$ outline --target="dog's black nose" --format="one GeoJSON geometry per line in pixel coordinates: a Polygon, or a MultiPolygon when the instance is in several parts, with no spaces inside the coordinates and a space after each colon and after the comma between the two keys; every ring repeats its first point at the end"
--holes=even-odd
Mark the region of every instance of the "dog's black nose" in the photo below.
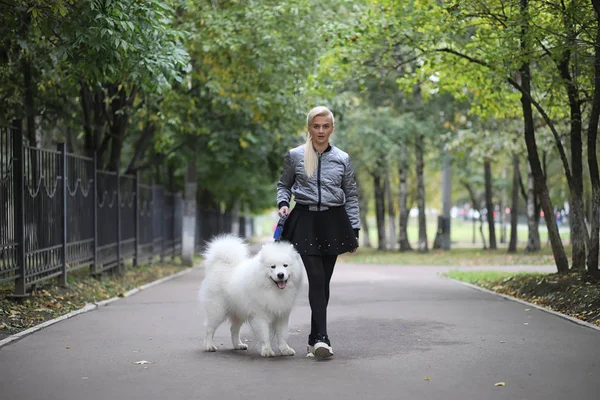
{"type": "Polygon", "coordinates": [[[278,273],[277,278],[278,276],[278,279],[282,280],[284,278],[284,274],[282,273],[278,273]]]}

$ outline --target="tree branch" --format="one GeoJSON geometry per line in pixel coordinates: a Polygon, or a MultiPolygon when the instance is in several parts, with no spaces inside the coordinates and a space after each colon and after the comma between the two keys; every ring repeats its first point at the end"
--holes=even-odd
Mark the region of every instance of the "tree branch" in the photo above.
{"type": "Polygon", "coordinates": [[[519,185],[521,190],[521,194],[522,196],[526,203],[528,199],[528,197],[527,192],[524,186],[524,184],[522,178],[522,174],[519,173],[519,185]]]}
{"type": "MultiPolygon", "coordinates": [[[[506,77],[506,81],[530,100],[546,122],[548,126],[552,131],[565,172],[569,185],[571,185],[572,176],[567,157],[558,132],[552,121],[542,106],[526,92],[514,78],[506,77]]],[[[457,51],[446,47],[447,48],[442,48],[434,49],[434,51],[448,53],[462,58],[472,63],[483,66],[493,71],[493,68],[490,64],[457,51]]]]}

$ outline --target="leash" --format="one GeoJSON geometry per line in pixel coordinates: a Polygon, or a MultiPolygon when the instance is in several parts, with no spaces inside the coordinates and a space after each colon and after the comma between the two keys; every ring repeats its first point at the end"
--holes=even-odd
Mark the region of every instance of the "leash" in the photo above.
{"type": "Polygon", "coordinates": [[[285,222],[288,216],[287,214],[283,214],[279,219],[276,227],[274,233],[273,237],[275,242],[279,242],[281,238],[282,235],[285,222]]]}

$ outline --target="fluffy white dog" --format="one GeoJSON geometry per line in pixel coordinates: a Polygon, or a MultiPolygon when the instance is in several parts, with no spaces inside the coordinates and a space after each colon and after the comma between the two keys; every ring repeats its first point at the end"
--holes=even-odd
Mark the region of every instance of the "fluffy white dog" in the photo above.
{"type": "Polygon", "coordinates": [[[200,291],[200,299],[203,303],[205,311],[205,336],[204,347],[206,351],[216,351],[214,336],[216,329],[228,318],[231,323],[231,336],[233,347],[240,350],[245,350],[249,347],[240,341],[240,328],[244,322],[248,322],[260,347],[261,357],[271,357],[275,355],[270,343],[272,337],[277,336],[279,349],[282,355],[292,356],[296,352],[287,344],[289,316],[302,284],[304,267],[300,257],[291,244],[284,242],[266,243],[255,256],[250,257],[248,247],[241,238],[233,235],[222,235],[212,240],[204,253],[205,276],[200,291]]]}

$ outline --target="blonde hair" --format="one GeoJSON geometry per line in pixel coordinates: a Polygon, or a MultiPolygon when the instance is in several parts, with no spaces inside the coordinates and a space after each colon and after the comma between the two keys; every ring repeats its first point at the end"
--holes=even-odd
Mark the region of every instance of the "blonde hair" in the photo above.
{"type": "MultiPolygon", "coordinates": [[[[318,166],[318,160],[317,153],[313,146],[311,137],[310,132],[307,132],[307,137],[305,146],[304,157],[304,166],[306,175],[310,178],[314,173],[318,166]]],[[[335,121],[333,113],[326,107],[322,106],[317,106],[309,111],[307,118],[307,130],[310,125],[315,117],[320,116],[325,116],[331,119],[332,126],[335,126],[335,121]]]]}

